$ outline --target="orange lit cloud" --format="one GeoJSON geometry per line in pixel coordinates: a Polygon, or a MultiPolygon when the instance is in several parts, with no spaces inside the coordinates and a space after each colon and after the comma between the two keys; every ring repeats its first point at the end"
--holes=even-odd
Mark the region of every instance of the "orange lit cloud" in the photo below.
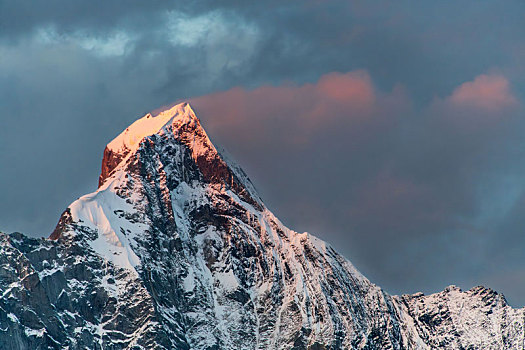
{"type": "Polygon", "coordinates": [[[360,70],[347,73],[331,73],[321,76],[317,82],[300,85],[285,83],[279,86],[263,86],[252,90],[236,87],[226,91],[198,97],[191,100],[200,115],[206,116],[206,126],[216,134],[246,137],[246,141],[254,142],[256,138],[277,137],[286,143],[299,144],[307,142],[312,135],[331,129],[340,127],[353,130],[357,133],[361,128],[384,123],[392,123],[397,110],[407,108],[408,103],[403,88],[397,87],[387,94],[381,94],[375,89],[367,72],[360,70]],[[281,130],[293,131],[292,135],[285,135],[281,130]]]}
{"type": "Polygon", "coordinates": [[[465,107],[471,107],[490,112],[497,112],[516,105],[517,101],[511,91],[508,80],[504,76],[496,75],[479,75],[472,81],[464,83],[455,89],[449,99],[450,102],[456,106],[465,107]]]}
{"type": "Polygon", "coordinates": [[[370,79],[367,73],[363,71],[358,71],[344,74],[340,73],[330,73],[325,75],[320,78],[316,86],[316,93],[329,99],[345,104],[350,103],[363,106],[370,106],[374,103],[375,97],[375,93],[370,79]]]}

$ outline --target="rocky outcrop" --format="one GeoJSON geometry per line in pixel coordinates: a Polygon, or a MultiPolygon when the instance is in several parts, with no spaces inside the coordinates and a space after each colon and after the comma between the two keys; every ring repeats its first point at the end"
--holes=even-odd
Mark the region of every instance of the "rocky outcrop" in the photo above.
{"type": "Polygon", "coordinates": [[[120,163],[125,157],[125,154],[114,151],[106,147],[103,153],[103,158],[100,177],[99,175],[98,187],[101,187],[105,180],[109,177],[111,173],[120,163]]]}

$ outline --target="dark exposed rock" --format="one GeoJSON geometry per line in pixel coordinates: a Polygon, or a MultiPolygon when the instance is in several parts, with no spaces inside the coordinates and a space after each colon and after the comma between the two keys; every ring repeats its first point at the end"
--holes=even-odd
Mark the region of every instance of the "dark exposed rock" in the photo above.
{"type": "Polygon", "coordinates": [[[126,156],[128,152],[116,152],[106,147],[104,150],[102,163],[101,172],[98,183],[98,187],[102,186],[105,180],[109,177],[111,173],[120,163],[126,156]]]}

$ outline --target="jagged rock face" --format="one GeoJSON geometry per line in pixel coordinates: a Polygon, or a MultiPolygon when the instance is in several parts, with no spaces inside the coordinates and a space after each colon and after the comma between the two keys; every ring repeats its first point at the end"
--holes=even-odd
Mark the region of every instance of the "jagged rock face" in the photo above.
{"type": "Polygon", "coordinates": [[[0,243],[0,348],[13,349],[307,349],[444,349],[513,348],[523,340],[523,310],[512,310],[501,296],[483,288],[463,293],[455,289],[427,297],[421,295],[392,297],[370,282],[331,247],[312,235],[289,230],[267,209],[243,171],[213,146],[188,104],[180,104],[153,117],[150,113],[132,125],[106,147],[98,190],[73,202],[62,216],[50,240],[29,239],[20,234],[2,235],[0,243]]]}
{"type": "Polygon", "coordinates": [[[40,239],[30,239],[18,233],[0,236],[1,253],[0,258],[0,290],[2,294],[0,301],[0,349],[95,349],[150,348],[161,344],[170,345],[168,333],[155,321],[154,302],[140,280],[128,270],[114,266],[90,249],[84,242],[97,232],[82,232],[83,228],[77,227],[79,235],[68,241],[55,241],[40,239]]]}
{"type": "Polygon", "coordinates": [[[402,321],[402,328],[418,333],[418,338],[428,347],[434,349],[522,349],[524,345],[524,309],[512,309],[507,303],[504,296],[484,287],[475,287],[465,292],[454,286],[450,286],[442,292],[427,296],[421,293],[414,295],[404,295],[400,297],[394,297],[404,317],[402,321]]]}

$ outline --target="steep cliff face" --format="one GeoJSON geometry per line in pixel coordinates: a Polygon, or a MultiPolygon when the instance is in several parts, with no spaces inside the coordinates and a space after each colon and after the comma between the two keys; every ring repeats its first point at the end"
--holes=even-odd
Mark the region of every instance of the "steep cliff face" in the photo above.
{"type": "Polygon", "coordinates": [[[130,349],[450,349],[510,349],[523,342],[523,310],[511,309],[500,294],[481,288],[465,292],[452,288],[434,295],[392,297],[370,282],[328,244],[307,233],[297,233],[285,227],[265,206],[243,171],[214,147],[188,104],[180,104],[155,116],[145,115],[106,146],[98,190],[73,202],[64,213],[49,240],[30,239],[18,234],[0,235],[0,348],[25,349],[85,348],[130,349]]]}

